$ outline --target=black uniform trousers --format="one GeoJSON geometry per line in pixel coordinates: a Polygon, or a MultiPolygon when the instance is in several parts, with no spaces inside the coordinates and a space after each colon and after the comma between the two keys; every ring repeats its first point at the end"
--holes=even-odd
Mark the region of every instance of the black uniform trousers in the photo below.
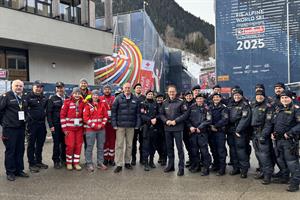
{"type": "Polygon", "coordinates": [[[5,150],[5,162],[6,174],[9,175],[15,174],[16,175],[20,173],[24,170],[24,163],[23,159],[25,150],[25,144],[24,146],[25,140],[25,127],[22,127],[18,128],[3,128],[3,134],[2,139],[6,149],[5,150]]]}
{"type": "Polygon", "coordinates": [[[208,134],[206,133],[192,133],[190,138],[192,155],[192,166],[197,167],[195,166],[199,166],[200,162],[199,151],[200,150],[201,159],[202,163],[205,168],[209,168],[211,164],[211,157],[208,150],[208,134]]]}
{"type": "Polygon", "coordinates": [[[36,122],[38,123],[32,123],[28,124],[28,133],[29,131],[28,142],[27,153],[28,161],[30,166],[34,165],[38,163],[42,163],[42,154],[43,148],[45,141],[47,132],[46,129],[45,123],[40,123],[36,122]]]}
{"type": "Polygon", "coordinates": [[[181,131],[165,131],[166,139],[167,150],[168,160],[168,165],[169,167],[174,166],[175,159],[174,148],[174,139],[176,144],[179,159],[178,168],[182,170],[184,169],[184,159],[183,140],[183,132],[181,131]]]}
{"type": "Polygon", "coordinates": [[[66,156],[65,149],[66,148],[65,141],[65,135],[63,132],[60,124],[54,124],[55,131],[53,133],[52,131],[53,145],[53,152],[52,159],[54,163],[63,162],[67,161],[66,160],[66,156]]]}
{"type": "MultiPolygon", "coordinates": [[[[276,146],[278,153],[277,162],[281,169],[282,175],[283,176],[288,178],[289,177],[289,173],[291,173],[291,175],[290,184],[295,185],[299,185],[300,181],[300,172],[299,157],[299,153],[292,153],[291,150],[291,142],[288,140],[281,139],[276,141],[276,146]]],[[[296,148],[299,149],[299,143],[296,148]]]]}
{"type": "Polygon", "coordinates": [[[209,144],[210,148],[213,158],[213,165],[218,169],[220,169],[225,170],[226,166],[226,158],[227,154],[226,143],[226,136],[224,132],[220,130],[216,131],[218,132],[210,132],[208,139],[209,139],[209,144]]]}
{"type": "Polygon", "coordinates": [[[135,129],[134,132],[134,134],[132,146],[132,160],[136,160],[137,148],[137,141],[139,141],[139,148],[140,158],[142,158],[143,154],[143,130],[139,129],[135,129]]]}
{"type": "Polygon", "coordinates": [[[154,127],[150,125],[145,125],[143,128],[143,150],[142,148],[143,154],[143,159],[144,161],[148,161],[150,155],[150,160],[153,160],[155,152],[155,151],[157,148],[157,143],[156,145],[157,139],[157,129],[154,127]]]}

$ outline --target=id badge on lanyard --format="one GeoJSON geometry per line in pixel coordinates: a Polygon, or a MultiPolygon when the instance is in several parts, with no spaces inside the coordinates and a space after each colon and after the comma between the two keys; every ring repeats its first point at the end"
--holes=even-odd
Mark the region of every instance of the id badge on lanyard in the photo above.
{"type": "Polygon", "coordinates": [[[20,121],[24,121],[25,119],[25,112],[21,109],[23,109],[22,101],[20,102],[18,97],[15,95],[15,97],[17,101],[18,105],[20,109],[18,112],[18,120],[20,121]]]}
{"type": "Polygon", "coordinates": [[[80,126],[80,119],[78,117],[79,111],[79,107],[78,109],[79,105],[78,101],[77,100],[76,104],[75,108],[76,106],[76,118],[74,120],[74,126],[80,126]]]}

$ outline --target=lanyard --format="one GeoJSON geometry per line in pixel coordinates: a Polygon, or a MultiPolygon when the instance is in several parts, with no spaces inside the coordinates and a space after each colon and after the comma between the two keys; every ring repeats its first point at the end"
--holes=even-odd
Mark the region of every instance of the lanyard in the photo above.
{"type": "Polygon", "coordinates": [[[20,103],[19,98],[14,92],[15,98],[17,100],[19,108],[20,108],[21,111],[23,107],[22,103],[22,99],[20,103]]]}
{"type": "Polygon", "coordinates": [[[76,119],[78,117],[79,111],[79,100],[75,103],[76,113],[76,119]]]}

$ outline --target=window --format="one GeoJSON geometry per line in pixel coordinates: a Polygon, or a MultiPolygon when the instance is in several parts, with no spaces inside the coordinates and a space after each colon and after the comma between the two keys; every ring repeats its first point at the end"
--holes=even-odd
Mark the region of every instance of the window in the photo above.
{"type": "Polygon", "coordinates": [[[26,82],[29,78],[28,77],[28,51],[26,50],[12,48],[2,47],[0,45],[0,68],[7,69],[8,69],[8,78],[9,80],[20,79],[26,82]]]}

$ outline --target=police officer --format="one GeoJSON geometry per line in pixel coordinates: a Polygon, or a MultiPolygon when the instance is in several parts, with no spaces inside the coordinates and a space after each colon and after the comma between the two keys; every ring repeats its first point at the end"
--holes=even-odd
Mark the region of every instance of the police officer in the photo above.
{"type": "Polygon", "coordinates": [[[191,140],[190,138],[191,143],[192,155],[192,161],[191,172],[194,173],[198,171],[200,167],[200,159],[198,155],[199,149],[200,151],[203,165],[202,176],[206,176],[209,175],[209,168],[211,164],[211,157],[208,150],[208,127],[211,122],[211,115],[209,112],[208,108],[205,104],[205,96],[202,94],[198,94],[196,97],[196,102],[189,108],[188,113],[188,127],[190,128],[191,140]]]}
{"type": "Polygon", "coordinates": [[[44,86],[41,81],[35,81],[33,84],[32,90],[26,97],[26,101],[28,106],[27,119],[27,126],[29,134],[27,151],[27,155],[29,164],[30,171],[34,173],[39,172],[39,169],[47,169],[49,165],[42,163],[42,154],[43,148],[47,133],[46,128],[45,122],[46,114],[47,98],[43,94],[44,86]]]}
{"type": "Polygon", "coordinates": [[[226,105],[225,105],[221,103],[222,99],[222,97],[220,93],[213,93],[212,96],[212,103],[209,108],[210,112],[212,116],[212,123],[210,128],[209,141],[210,147],[214,161],[212,168],[214,171],[218,171],[217,175],[219,176],[223,176],[225,174],[226,170],[226,162],[227,150],[225,145],[226,141],[226,138],[225,129],[228,124],[229,118],[229,111],[226,105]]]}
{"type": "MultiPolygon", "coordinates": [[[[190,135],[190,130],[187,124],[187,122],[185,122],[185,124],[183,134],[183,141],[185,145],[186,151],[187,149],[189,159],[186,162],[186,167],[189,167],[191,163],[191,159],[192,157],[191,152],[190,135]]],[[[186,105],[187,109],[189,109],[191,105],[195,102],[192,91],[186,91],[184,95],[184,104],[186,105]]]]}
{"type": "Polygon", "coordinates": [[[233,162],[233,169],[230,173],[230,175],[234,175],[241,174],[240,177],[243,178],[247,178],[248,170],[250,166],[249,159],[249,141],[250,137],[247,131],[251,121],[251,109],[248,102],[243,98],[243,91],[240,89],[235,89],[233,92],[233,98],[234,102],[229,107],[230,112],[228,136],[228,143],[230,147],[230,156],[233,162]]]}
{"type": "Polygon", "coordinates": [[[274,144],[277,162],[281,169],[281,176],[273,181],[279,183],[288,183],[290,174],[291,173],[290,185],[286,191],[294,192],[299,190],[300,176],[300,168],[298,156],[299,156],[299,140],[298,142],[300,131],[300,107],[292,103],[292,94],[289,90],[281,93],[280,98],[281,105],[275,110],[274,119],[274,131],[271,136],[275,142],[274,144]]]}
{"type": "Polygon", "coordinates": [[[167,148],[168,160],[168,164],[164,171],[167,173],[175,170],[174,165],[175,158],[174,153],[174,138],[176,144],[179,160],[178,167],[179,167],[178,171],[177,176],[184,176],[184,154],[182,141],[183,137],[184,122],[187,117],[187,108],[184,104],[182,100],[176,98],[177,92],[176,86],[172,85],[167,87],[168,98],[163,104],[161,108],[160,115],[161,119],[165,125],[164,127],[165,131],[167,148]]]}
{"type": "Polygon", "coordinates": [[[7,176],[7,180],[11,181],[15,181],[16,176],[21,177],[30,177],[24,171],[24,161],[23,163],[25,136],[25,130],[26,102],[23,96],[24,83],[20,80],[14,80],[12,83],[12,90],[0,96],[0,107],[1,125],[3,129],[2,139],[6,149],[5,152],[5,167],[7,176]]]}
{"type": "Polygon", "coordinates": [[[276,108],[281,105],[280,98],[281,94],[285,91],[285,87],[284,83],[280,82],[279,82],[275,84],[274,87],[274,92],[275,94],[273,98],[273,102],[272,103],[276,110],[276,108]]]}
{"type": "MultiPolygon", "coordinates": [[[[160,118],[159,116],[157,119],[157,149],[159,156],[158,164],[159,162],[161,166],[165,166],[167,161],[167,154],[166,141],[164,129],[164,124],[160,118]]],[[[161,110],[162,105],[164,101],[164,94],[160,93],[159,92],[156,96],[156,100],[157,104],[159,110],[161,110]]]]}
{"type": "Polygon", "coordinates": [[[158,112],[159,112],[157,103],[154,99],[154,93],[151,89],[146,92],[146,100],[142,102],[140,107],[141,109],[141,115],[143,131],[143,159],[145,163],[144,166],[144,170],[149,172],[150,168],[156,168],[155,164],[154,163],[154,157],[155,151],[157,147],[156,140],[157,142],[157,124],[158,112]]]}
{"type": "MultiPolygon", "coordinates": [[[[140,127],[138,128],[140,129],[135,129],[134,132],[134,136],[132,146],[132,158],[131,165],[134,166],[136,165],[137,144],[137,141],[139,141],[139,148],[140,160],[140,164],[144,164],[143,157],[142,147],[143,143],[143,137],[142,135],[143,133],[140,127]]],[[[140,83],[136,83],[138,84],[134,85],[134,95],[136,98],[139,104],[143,101],[144,101],[146,97],[142,94],[142,86],[140,83]]]]}
{"type": "Polygon", "coordinates": [[[274,166],[272,158],[272,144],[271,140],[272,122],[273,109],[272,104],[268,103],[267,99],[263,90],[256,90],[255,101],[251,105],[252,114],[251,125],[253,129],[252,140],[253,145],[255,152],[257,158],[260,166],[260,171],[257,176],[259,179],[262,173],[263,179],[262,184],[270,184],[271,180],[271,176],[274,170],[273,166],[274,166]]]}
{"type": "Polygon", "coordinates": [[[49,126],[50,129],[52,133],[53,143],[53,150],[52,159],[54,163],[54,168],[56,169],[60,169],[65,162],[66,158],[65,147],[64,134],[61,128],[60,117],[60,112],[64,101],[67,97],[65,94],[65,90],[64,86],[65,86],[63,82],[57,82],[56,85],[56,94],[50,97],[47,104],[47,119],[49,126]]]}

